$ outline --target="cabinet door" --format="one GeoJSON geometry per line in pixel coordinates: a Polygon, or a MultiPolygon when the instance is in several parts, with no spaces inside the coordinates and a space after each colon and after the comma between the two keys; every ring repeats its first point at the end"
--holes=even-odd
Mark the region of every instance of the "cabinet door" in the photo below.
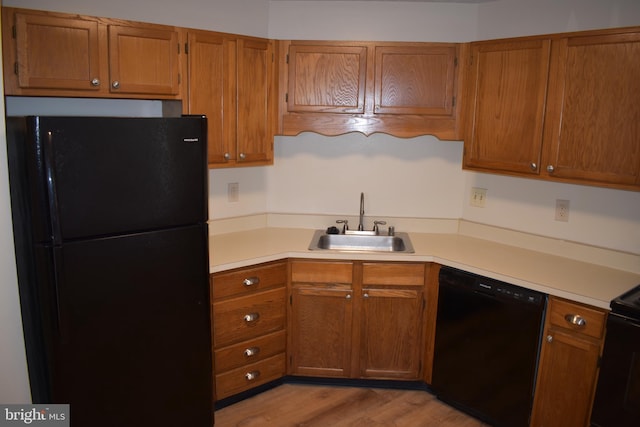
{"type": "Polygon", "coordinates": [[[31,14],[19,12],[15,14],[16,68],[19,87],[35,89],[64,89],[90,91],[98,91],[104,78],[101,74],[100,68],[98,22],[94,20],[75,19],[39,14],[31,14]]]}
{"type": "Polygon", "coordinates": [[[237,163],[268,164],[273,161],[273,144],[276,109],[271,106],[271,98],[275,96],[273,83],[275,58],[274,57],[273,42],[266,40],[246,39],[240,38],[237,43],[237,163]]]}
{"type": "Polygon", "coordinates": [[[545,168],[552,177],[574,179],[606,184],[616,184],[640,187],[640,101],[640,32],[619,34],[582,36],[571,37],[560,40],[554,48],[550,85],[550,94],[555,94],[549,101],[549,124],[545,168]]]}
{"type": "Polygon", "coordinates": [[[464,164],[465,168],[508,172],[520,174],[538,174],[543,140],[543,125],[549,68],[550,40],[538,40],[514,41],[472,44],[470,62],[468,70],[468,88],[467,93],[468,111],[465,135],[464,164]]]}
{"type": "Polygon", "coordinates": [[[165,95],[179,95],[178,32],[173,28],[121,26],[117,25],[109,25],[109,50],[110,90],[114,93],[165,95]]]}
{"type": "Polygon", "coordinates": [[[216,33],[189,31],[188,36],[188,114],[202,114],[207,116],[208,156],[208,165],[223,164],[236,157],[235,143],[236,137],[235,119],[236,101],[235,90],[236,86],[235,75],[235,42],[227,39],[222,35],[216,33]]]}
{"type": "Polygon", "coordinates": [[[536,393],[531,422],[532,427],[545,427],[588,426],[590,411],[597,375],[598,362],[600,350],[600,345],[590,340],[579,338],[558,330],[551,329],[543,343],[540,359],[536,393]]]}
{"type": "Polygon", "coordinates": [[[289,82],[287,98],[287,108],[289,112],[359,113],[364,113],[365,104],[365,85],[367,61],[367,48],[363,46],[351,45],[302,45],[292,44],[289,49],[289,82]]]}
{"type": "Polygon", "coordinates": [[[326,377],[350,377],[351,349],[352,314],[352,290],[346,286],[294,286],[292,290],[291,309],[292,316],[290,329],[292,349],[290,370],[293,374],[326,377]]]}
{"type": "Polygon", "coordinates": [[[422,342],[422,324],[423,300],[421,290],[411,289],[383,289],[363,288],[360,367],[362,377],[375,378],[419,379],[422,342]]]}
{"type": "Polygon", "coordinates": [[[448,116],[453,114],[454,78],[456,51],[456,47],[380,46],[375,47],[375,91],[374,114],[406,114],[448,116]]]}

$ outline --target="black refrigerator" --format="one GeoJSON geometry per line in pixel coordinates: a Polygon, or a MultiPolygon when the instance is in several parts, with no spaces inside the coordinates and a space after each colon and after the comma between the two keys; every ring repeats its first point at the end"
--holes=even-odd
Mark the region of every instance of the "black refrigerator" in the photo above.
{"type": "Polygon", "coordinates": [[[213,425],[211,327],[208,282],[208,177],[206,161],[206,118],[199,116],[162,118],[68,117],[7,117],[7,141],[10,187],[20,298],[28,366],[33,403],[69,403],[71,427],[179,426],[206,427],[213,425]]]}

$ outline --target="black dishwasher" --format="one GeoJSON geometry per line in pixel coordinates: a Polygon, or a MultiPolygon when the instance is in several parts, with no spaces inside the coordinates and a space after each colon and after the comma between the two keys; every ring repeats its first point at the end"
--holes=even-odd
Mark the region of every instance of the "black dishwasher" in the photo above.
{"type": "Polygon", "coordinates": [[[442,267],[439,276],[439,291],[433,369],[432,387],[438,398],[495,426],[513,427],[529,425],[546,298],[545,294],[448,267],[442,267]]]}

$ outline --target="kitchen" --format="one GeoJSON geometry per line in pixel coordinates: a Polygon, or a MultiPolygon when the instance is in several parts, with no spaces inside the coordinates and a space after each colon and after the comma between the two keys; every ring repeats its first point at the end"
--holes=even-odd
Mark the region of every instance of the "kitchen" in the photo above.
{"type": "MultiPolygon", "coordinates": [[[[278,214],[315,215],[357,215],[357,197],[361,191],[367,193],[367,217],[434,219],[427,222],[427,231],[439,231],[461,218],[470,224],[480,224],[478,232],[510,240],[511,231],[532,245],[544,244],[547,251],[549,241],[536,236],[551,237],[551,251],[563,253],[577,241],[588,258],[603,259],[613,267],[637,272],[640,237],[640,194],[634,192],[545,182],[461,171],[462,143],[442,141],[432,137],[400,139],[378,134],[367,137],[356,133],[330,139],[312,133],[294,137],[275,137],[275,166],[210,170],[210,206],[212,230],[216,230],[215,220],[238,218],[261,222],[278,214]],[[570,219],[567,223],[554,221],[555,199],[570,200],[570,219]],[[470,206],[468,200],[472,188],[488,188],[486,205],[482,209],[470,206]],[[238,183],[238,202],[228,202],[228,183],[238,183]],[[394,170],[393,174],[371,174],[370,170],[394,170]]],[[[163,7],[146,8],[142,5],[113,2],[97,5],[58,1],[56,7],[63,11],[209,29],[281,39],[355,39],[451,42],[588,29],[637,25],[640,20],[638,5],[632,1],[597,2],[548,2],[547,7],[506,0],[486,3],[403,3],[401,8],[394,2],[298,2],[276,1],[219,2],[214,6],[195,1],[191,10],[169,2],[163,7]]],[[[2,324],[14,326],[3,334],[3,377],[14,379],[3,384],[16,384],[4,392],[0,401],[28,401],[28,389],[22,351],[19,315],[16,292],[11,260],[13,251],[9,239],[3,239],[3,273],[3,313],[10,317],[2,324]]],[[[51,5],[44,1],[14,2],[4,1],[3,5],[51,10],[51,5]]],[[[3,231],[10,235],[10,218],[7,193],[3,198],[3,231]]],[[[218,221],[224,227],[229,227],[229,221],[218,221]]],[[[77,108],[77,102],[66,108],[77,108]]]]}

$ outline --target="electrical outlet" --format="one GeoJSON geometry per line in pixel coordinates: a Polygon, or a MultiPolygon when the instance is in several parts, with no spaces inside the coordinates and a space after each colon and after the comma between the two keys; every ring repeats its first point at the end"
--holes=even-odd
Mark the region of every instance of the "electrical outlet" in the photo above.
{"type": "Polygon", "coordinates": [[[239,200],[239,183],[235,182],[233,183],[228,183],[228,202],[238,202],[239,200]]]}
{"type": "Polygon", "coordinates": [[[480,207],[485,207],[486,199],[487,189],[473,187],[471,193],[470,204],[471,206],[480,207]]]}
{"type": "Polygon", "coordinates": [[[569,221],[570,200],[556,199],[556,203],[555,218],[556,221],[567,222],[569,221]]]}

